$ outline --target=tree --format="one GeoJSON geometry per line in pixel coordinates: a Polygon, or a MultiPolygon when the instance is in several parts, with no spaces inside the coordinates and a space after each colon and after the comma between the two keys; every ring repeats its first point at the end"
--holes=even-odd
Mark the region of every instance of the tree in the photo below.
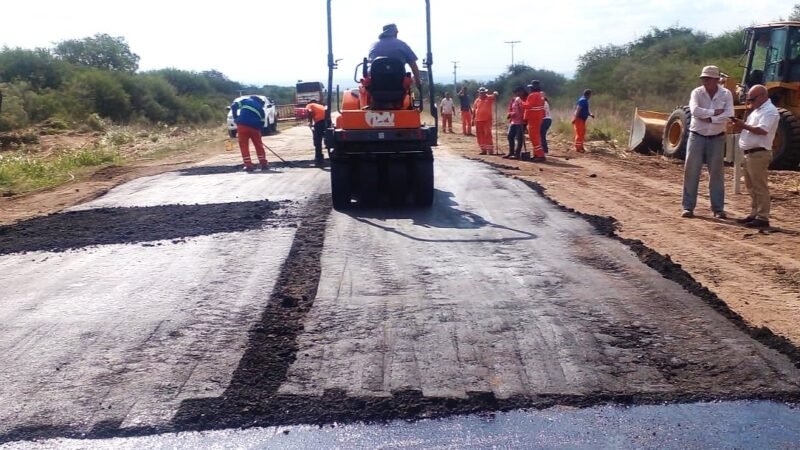
{"type": "Polygon", "coordinates": [[[790,15],[788,20],[793,21],[800,21],[800,4],[795,4],[790,15]]]}
{"type": "Polygon", "coordinates": [[[65,64],[54,59],[48,50],[44,49],[29,50],[18,48],[3,48],[0,52],[0,81],[10,82],[19,81],[29,82],[34,89],[50,88],[59,88],[67,74],[68,70],[65,64]]]}
{"type": "Polygon", "coordinates": [[[124,121],[130,118],[132,111],[130,97],[119,80],[115,78],[113,72],[93,69],[88,69],[76,78],[68,89],[68,94],[81,99],[87,112],[95,112],[114,121],[124,121]]]}
{"type": "Polygon", "coordinates": [[[187,95],[206,96],[210,94],[212,89],[206,77],[194,72],[172,68],[168,68],[150,72],[150,73],[161,76],[173,85],[179,95],[187,95]]]}
{"type": "Polygon", "coordinates": [[[208,82],[212,89],[214,89],[217,93],[229,96],[235,96],[242,87],[240,83],[231,80],[221,72],[212,69],[200,73],[208,82]]]}
{"type": "Polygon", "coordinates": [[[54,52],[57,56],[70,63],[103,69],[127,72],[135,72],[138,68],[138,64],[140,57],[131,51],[124,37],[113,37],[106,34],[97,34],[94,36],[81,39],[60,41],[56,46],[54,52]]]}

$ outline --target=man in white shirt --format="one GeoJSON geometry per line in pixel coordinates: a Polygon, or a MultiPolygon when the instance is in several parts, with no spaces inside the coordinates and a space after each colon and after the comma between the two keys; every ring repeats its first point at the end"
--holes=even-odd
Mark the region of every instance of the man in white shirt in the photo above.
{"type": "Polygon", "coordinates": [[[770,198],[768,183],[768,168],[772,158],[771,148],[780,120],[780,114],[769,98],[767,89],[762,85],[754,85],[748,92],[747,101],[751,106],[751,111],[745,122],[740,119],[732,119],[735,131],[740,132],[739,147],[743,150],[745,157],[745,183],[751,198],[751,211],[748,216],[736,221],[750,228],[764,228],[769,227],[770,198]]]}
{"type": "Polygon", "coordinates": [[[445,98],[442,99],[439,109],[442,115],[442,121],[443,119],[442,128],[443,132],[453,133],[452,122],[455,111],[454,103],[449,92],[445,92],[445,98]]]}
{"type": "Polygon", "coordinates": [[[688,218],[694,217],[694,210],[696,205],[700,175],[704,161],[708,166],[710,180],[709,185],[709,196],[714,217],[725,219],[724,204],[724,150],[726,125],[729,119],[734,116],[733,97],[729,90],[719,85],[720,71],[717,66],[705,66],[700,75],[702,85],[692,91],[689,104],[691,115],[690,132],[687,143],[684,176],[682,205],[683,209],[682,216],[688,218]]]}

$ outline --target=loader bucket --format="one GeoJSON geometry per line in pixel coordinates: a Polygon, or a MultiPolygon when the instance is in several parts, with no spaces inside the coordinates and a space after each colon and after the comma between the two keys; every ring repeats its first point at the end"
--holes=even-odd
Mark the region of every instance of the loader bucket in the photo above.
{"type": "Polygon", "coordinates": [[[659,151],[662,147],[662,140],[664,129],[669,118],[670,114],[653,111],[639,110],[637,107],[634,112],[631,128],[628,147],[629,150],[641,153],[646,153],[650,151],[659,151]]]}

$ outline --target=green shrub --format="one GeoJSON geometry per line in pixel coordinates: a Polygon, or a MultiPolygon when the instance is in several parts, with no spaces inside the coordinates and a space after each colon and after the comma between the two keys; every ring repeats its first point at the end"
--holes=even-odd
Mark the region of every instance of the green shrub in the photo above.
{"type": "Polygon", "coordinates": [[[93,113],[86,117],[84,124],[88,127],[89,130],[94,131],[104,132],[108,128],[108,124],[96,113],[93,113]]]}
{"type": "Polygon", "coordinates": [[[84,149],[77,152],[65,155],[58,161],[57,160],[56,165],[61,165],[65,167],[82,167],[99,166],[104,164],[117,162],[121,159],[118,153],[114,151],[101,149],[94,149],[88,150],[84,149]]]}
{"type": "Polygon", "coordinates": [[[0,131],[10,131],[28,126],[30,122],[28,115],[24,107],[24,101],[23,97],[25,90],[30,88],[27,83],[1,83],[0,88],[3,92],[3,100],[2,111],[0,111],[0,131]]]}
{"type": "Polygon", "coordinates": [[[105,140],[107,143],[113,146],[118,146],[134,142],[135,139],[134,135],[128,132],[120,130],[115,130],[110,132],[106,135],[105,140]]]}
{"type": "Polygon", "coordinates": [[[94,110],[102,117],[106,117],[114,121],[123,121],[129,118],[132,113],[129,96],[122,87],[121,83],[116,79],[112,73],[96,70],[86,74],[82,81],[86,84],[94,100],[94,110]]]}
{"type": "Polygon", "coordinates": [[[61,131],[69,129],[69,124],[62,119],[56,117],[52,117],[43,121],[40,125],[41,128],[47,130],[56,130],[61,131]]]}
{"type": "Polygon", "coordinates": [[[29,117],[31,123],[38,123],[56,117],[67,117],[70,113],[70,109],[68,104],[66,104],[66,97],[59,92],[47,89],[39,92],[33,91],[28,91],[24,93],[24,107],[29,117]]]}

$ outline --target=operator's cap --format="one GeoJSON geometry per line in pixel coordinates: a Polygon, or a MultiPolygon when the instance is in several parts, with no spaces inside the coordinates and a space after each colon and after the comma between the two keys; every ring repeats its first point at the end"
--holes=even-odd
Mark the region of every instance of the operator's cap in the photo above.
{"type": "Polygon", "coordinates": [[[720,77],[720,71],[718,67],[716,66],[711,65],[709,66],[705,66],[702,70],[701,75],[700,73],[700,78],[706,78],[704,77],[719,79],[720,77]]]}
{"type": "Polygon", "coordinates": [[[488,89],[485,87],[480,87],[478,90],[479,93],[483,93],[488,92],[488,89]]]}
{"type": "Polygon", "coordinates": [[[398,33],[398,29],[396,25],[397,24],[392,23],[390,24],[384,25],[381,33],[378,38],[392,37],[397,35],[398,33]]]}

